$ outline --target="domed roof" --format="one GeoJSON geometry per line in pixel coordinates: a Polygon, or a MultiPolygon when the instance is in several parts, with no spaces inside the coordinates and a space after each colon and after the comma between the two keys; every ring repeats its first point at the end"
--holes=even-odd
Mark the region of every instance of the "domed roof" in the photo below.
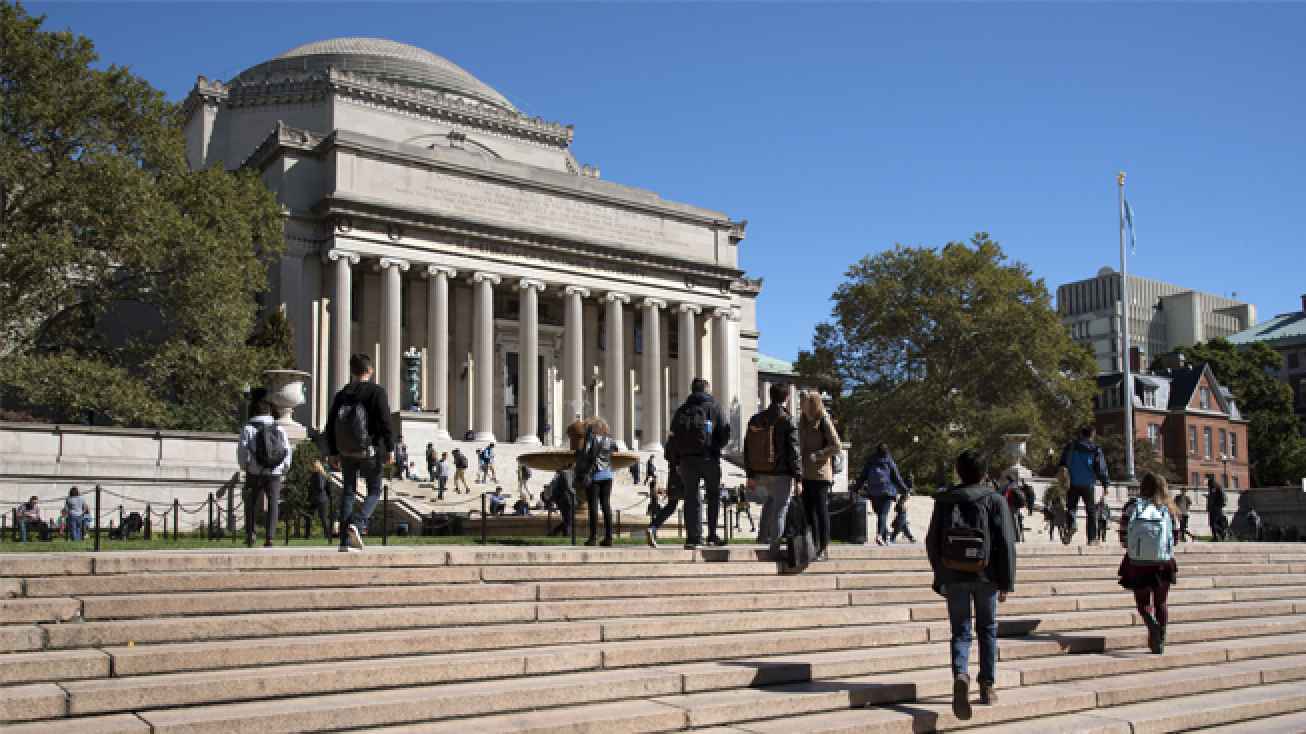
{"type": "Polygon", "coordinates": [[[375,76],[391,82],[461,95],[516,112],[512,104],[501,94],[446,58],[411,45],[379,38],[344,37],[307,43],[290,50],[270,61],[262,63],[242,73],[239,78],[247,79],[279,72],[300,71],[321,71],[328,67],[375,76]]]}

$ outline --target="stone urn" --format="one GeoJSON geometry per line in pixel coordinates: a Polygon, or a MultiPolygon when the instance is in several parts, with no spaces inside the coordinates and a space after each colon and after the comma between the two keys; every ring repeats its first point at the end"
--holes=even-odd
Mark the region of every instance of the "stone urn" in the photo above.
{"type": "Polygon", "coordinates": [[[296,370],[280,370],[267,370],[263,373],[268,393],[267,400],[276,410],[276,422],[284,428],[293,443],[307,438],[307,429],[293,419],[293,410],[306,402],[305,393],[305,381],[311,376],[307,372],[296,370]]]}
{"type": "Polygon", "coordinates": [[[1027,480],[1033,473],[1022,464],[1027,457],[1027,443],[1032,434],[1020,434],[1004,434],[1002,437],[1005,443],[1004,452],[1011,463],[1010,468],[1015,471],[1022,480],[1027,480]]]}

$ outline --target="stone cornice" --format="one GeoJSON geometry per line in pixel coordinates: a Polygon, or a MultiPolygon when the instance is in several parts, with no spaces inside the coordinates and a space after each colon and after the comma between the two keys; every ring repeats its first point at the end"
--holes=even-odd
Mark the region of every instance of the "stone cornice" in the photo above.
{"type": "Polygon", "coordinates": [[[397,223],[413,229],[438,233],[443,240],[471,249],[525,257],[541,257],[582,267],[596,267],[647,277],[651,271],[669,275],[701,287],[723,290],[744,273],[735,268],[620,248],[585,240],[524,232],[489,224],[446,217],[433,212],[427,212],[339,195],[326,197],[314,207],[315,213],[328,219],[340,218],[349,220],[355,229],[366,221],[375,222],[376,231],[384,235],[386,224],[397,223]]]}
{"type": "Polygon", "coordinates": [[[199,76],[195,85],[181,104],[181,111],[183,124],[189,121],[195,112],[203,105],[218,106],[228,98],[229,88],[222,82],[218,80],[211,81],[203,76],[199,76]]]}

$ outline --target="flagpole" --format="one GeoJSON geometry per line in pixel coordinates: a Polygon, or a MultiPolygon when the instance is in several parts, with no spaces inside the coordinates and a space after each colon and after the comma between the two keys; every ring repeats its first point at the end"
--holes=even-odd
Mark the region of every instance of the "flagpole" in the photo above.
{"type": "Polygon", "coordinates": [[[1124,191],[1126,173],[1122,171],[1117,174],[1119,214],[1119,236],[1121,285],[1120,289],[1121,305],[1121,364],[1124,413],[1125,447],[1125,481],[1133,481],[1135,477],[1133,398],[1134,393],[1131,364],[1130,335],[1130,300],[1125,241],[1126,237],[1126,217],[1124,191]]]}

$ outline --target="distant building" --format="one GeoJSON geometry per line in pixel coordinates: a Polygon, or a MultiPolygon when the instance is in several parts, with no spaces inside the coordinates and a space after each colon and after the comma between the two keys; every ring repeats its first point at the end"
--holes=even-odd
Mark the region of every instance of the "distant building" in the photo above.
{"type": "MultiPolygon", "coordinates": [[[[1217,337],[1226,337],[1247,329],[1255,323],[1255,306],[1213,294],[1202,293],[1152,279],[1130,275],[1129,279],[1131,352],[1137,352],[1133,362],[1135,369],[1146,368],[1152,359],[1184,346],[1188,346],[1217,337]]],[[[1121,338],[1120,274],[1108,267],[1100,270],[1096,277],[1063,285],[1057,288],[1057,310],[1075,341],[1092,348],[1100,373],[1119,372],[1122,367],[1119,354],[1121,338]]]]}
{"type": "MultiPolygon", "coordinates": [[[[1204,486],[1212,477],[1228,488],[1244,488],[1252,486],[1247,453],[1248,422],[1242,415],[1234,397],[1228,389],[1219,384],[1208,365],[1186,365],[1180,357],[1168,366],[1151,373],[1136,374],[1134,381],[1134,425],[1136,438],[1149,441],[1160,456],[1175,465],[1188,486],[1204,486]]],[[[1104,435],[1120,435],[1124,430],[1124,413],[1121,401],[1121,372],[1111,372],[1098,376],[1099,393],[1094,402],[1097,429],[1104,435]]]]}
{"type": "Polygon", "coordinates": [[[1295,412],[1303,422],[1303,430],[1306,431],[1306,293],[1301,298],[1301,311],[1279,314],[1270,320],[1227,337],[1230,342],[1243,345],[1259,342],[1266,344],[1284,356],[1284,367],[1277,372],[1276,376],[1291,386],[1294,393],[1295,412]]]}
{"type": "Polygon", "coordinates": [[[755,359],[757,367],[757,379],[758,389],[756,411],[764,410],[769,404],[769,391],[772,384],[788,384],[790,393],[787,407],[794,416],[800,408],[798,401],[798,393],[803,390],[817,387],[802,380],[791,363],[782,359],[759,353],[755,359]]]}

